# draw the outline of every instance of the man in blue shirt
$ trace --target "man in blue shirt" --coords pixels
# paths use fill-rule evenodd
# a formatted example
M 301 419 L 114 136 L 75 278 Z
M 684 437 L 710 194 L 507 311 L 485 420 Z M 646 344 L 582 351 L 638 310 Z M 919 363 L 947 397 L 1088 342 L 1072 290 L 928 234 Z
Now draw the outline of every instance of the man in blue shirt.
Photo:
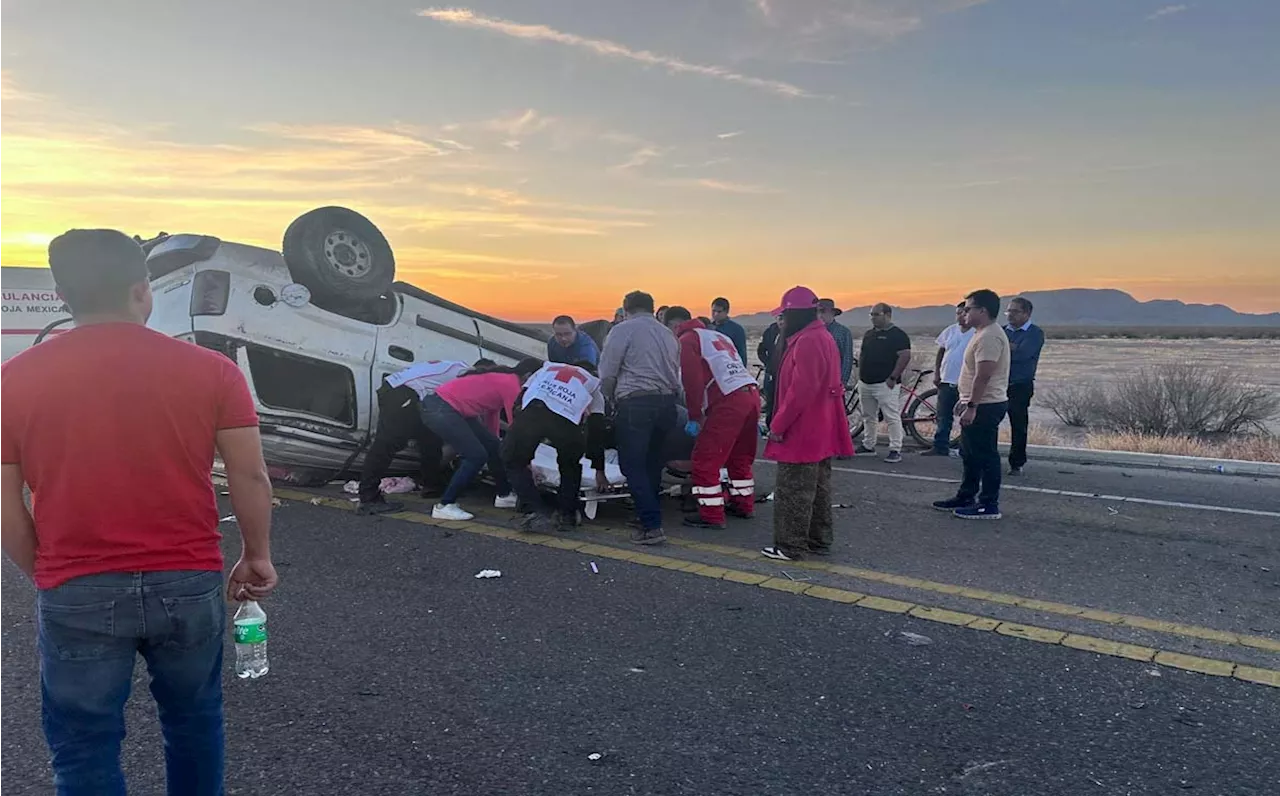
M 853 336 L 849 329 L 836 321 L 836 317 L 842 314 L 842 310 L 836 307 L 834 300 L 829 298 L 819 299 L 818 308 L 818 317 L 825 324 L 835 340 L 840 356 L 840 371 L 843 384 L 848 387 L 852 376 L 855 358 Z
M 711 310 L 712 328 L 729 337 L 733 342 L 745 367 L 748 363 L 747 354 L 746 333 L 744 328 L 729 317 L 730 309 L 730 304 L 727 298 L 719 297 L 712 301 Z
M 599 350 L 591 336 L 578 329 L 575 322 L 570 316 L 562 315 L 555 318 L 552 323 L 553 335 L 547 343 L 547 360 L 554 363 L 574 364 L 584 360 L 594 366 L 598 365 Z
M 1011 356 L 1008 390 L 1008 415 L 1011 427 L 1011 445 L 1009 455 L 1010 475 L 1021 475 L 1027 459 L 1026 451 L 1029 421 L 1029 406 L 1034 393 L 1034 383 L 1038 363 L 1045 339 L 1043 330 L 1030 321 L 1033 308 L 1032 302 L 1024 297 L 1015 297 L 1010 302 L 1006 311 L 1007 322 L 1005 332 L 1010 344 Z

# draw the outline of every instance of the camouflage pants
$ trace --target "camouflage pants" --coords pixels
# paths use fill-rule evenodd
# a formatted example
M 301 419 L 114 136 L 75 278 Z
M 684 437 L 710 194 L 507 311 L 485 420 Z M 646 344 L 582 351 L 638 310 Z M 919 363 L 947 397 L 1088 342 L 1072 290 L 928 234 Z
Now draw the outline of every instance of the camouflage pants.
M 802 555 L 811 552 L 828 552 L 833 543 L 833 526 L 831 496 L 832 459 L 826 459 L 820 462 L 801 464 L 778 463 L 775 490 L 774 525 L 774 546 L 786 553 Z

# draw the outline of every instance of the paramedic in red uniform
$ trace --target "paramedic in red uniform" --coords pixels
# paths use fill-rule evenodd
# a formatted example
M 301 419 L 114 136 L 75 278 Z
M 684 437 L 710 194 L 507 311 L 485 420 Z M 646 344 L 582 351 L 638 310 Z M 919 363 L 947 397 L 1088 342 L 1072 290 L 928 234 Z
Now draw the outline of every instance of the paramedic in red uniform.
M 721 468 L 728 468 L 728 513 L 748 519 L 754 512 L 754 489 L 753 466 L 757 449 L 761 406 L 757 383 L 747 371 L 732 340 L 725 334 L 709 329 L 682 307 L 674 307 L 667 310 L 667 324 L 673 326 L 680 344 L 681 373 L 689 416 L 686 431 L 696 438 L 692 459 L 692 490 L 698 504 L 698 516 L 684 519 L 687 526 L 707 528 L 725 528 L 726 502 L 721 480 Z

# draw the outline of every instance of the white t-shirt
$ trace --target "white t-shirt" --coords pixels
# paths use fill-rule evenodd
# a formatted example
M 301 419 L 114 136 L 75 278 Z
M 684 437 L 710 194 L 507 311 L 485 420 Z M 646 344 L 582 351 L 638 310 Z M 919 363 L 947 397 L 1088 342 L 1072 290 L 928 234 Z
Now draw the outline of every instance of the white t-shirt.
M 534 400 L 540 400 L 554 413 L 576 424 L 581 423 L 588 413 L 603 414 L 605 409 L 600 380 L 582 368 L 566 364 L 548 363 L 530 377 L 525 386 L 522 408 L 526 407 Z
M 468 370 L 470 366 L 461 361 L 428 361 L 413 365 L 401 371 L 387 376 L 386 381 L 392 388 L 407 385 L 416 392 L 420 399 L 431 393 Z
M 958 324 L 953 324 L 941 332 L 936 340 L 937 345 L 945 350 L 941 368 L 940 379 L 943 384 L 958 385 L 963 363 L 965 350 L 974 333 L 974 329 L 970 328 L 966 331 L 961 331 Z

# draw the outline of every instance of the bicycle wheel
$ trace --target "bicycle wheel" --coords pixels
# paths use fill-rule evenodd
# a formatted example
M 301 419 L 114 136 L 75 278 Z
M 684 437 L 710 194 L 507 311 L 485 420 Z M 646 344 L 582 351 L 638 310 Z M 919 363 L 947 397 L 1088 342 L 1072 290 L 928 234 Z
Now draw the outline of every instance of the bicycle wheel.
M 847 393 L 845 400 L 845 406 L 849 429 L 851 438 L 856 442 L 861 436 L 864 424 L 858 393 L 856 389 Z
M 933 439 L 937 429 L 937 389 L 929 389 L 916 397 L 912 402 L 903 418 L 904 425 L 914 440 L 922 447 L 929 448 L 933 446 Z

